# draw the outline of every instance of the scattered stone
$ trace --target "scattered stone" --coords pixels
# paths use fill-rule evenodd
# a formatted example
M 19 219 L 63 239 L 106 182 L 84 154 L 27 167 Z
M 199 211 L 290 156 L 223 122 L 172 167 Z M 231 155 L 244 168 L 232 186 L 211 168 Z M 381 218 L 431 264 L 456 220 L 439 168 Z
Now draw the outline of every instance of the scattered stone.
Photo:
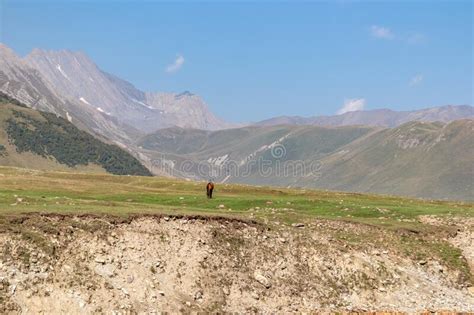
M 230 293 L 230 291 L 228 287 L 223 287 L 222 290 L 225 295 L 229 295 Z
M 132 283 L 134 280 L 134 276 L 133 275 L 129 275 L 128 277 L 127 275 L 127 283 Z
M 158 291 L 158 294 L 162 296 L 165 296 L 165 292 L 163 291 Z
M 474 296 L 474 286 L 470 286 L 472 287 L 468 287 L 468 289 L 467 289 L 469 293 L 473 296 Z
M 427 264 L 427 261 L 425 260 L 421 260 L 417 263 L 422 266 Z
M 203 297 L 203 292 L 200 290 L 196 292 L 194 296 L 194 299 L 197 300 L 201 300 Z
M 217 207 L 220 209 L 224 209 L 225 207 L 225 205 L 223 204 L 221 204 Z
M 105 264 L 106 260 L 105 257 L 101 256 L 97 256 L 95 259 L 95 261 L 96 263 Z
M 300 223 L 293 223 L 292 226 L 298 228 L 303 228 L 305 225 L 306 224 Z
M 104 287 L 109 290 L 115 289 L 114 288 L 114 287 L 111 283 L 107 282 L 105 282 Z
M 270 280 L 260 273 L 256 271 L 254 274 L 254 278 L 267 289 L 271 287 L 271 283 Z

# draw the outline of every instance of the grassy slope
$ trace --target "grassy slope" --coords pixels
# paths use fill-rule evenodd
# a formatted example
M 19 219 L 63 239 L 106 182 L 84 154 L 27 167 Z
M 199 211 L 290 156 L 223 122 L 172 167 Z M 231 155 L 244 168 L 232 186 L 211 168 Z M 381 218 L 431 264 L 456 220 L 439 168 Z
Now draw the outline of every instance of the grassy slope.
M 427 201 L 387 196 L 308 190 L 280 189 L 239 185 L 217 185 L 215 193 L 217 198 L 210 200 L 206 199 L 203 182 L 182 181 L 165 178 L 154 178 L 61 172 L 46 172 L 4 167 L 0 167 L 0 208 L 3 213 L 9 213 L 21 211 L 74 212 L 125 214 L 146 212 L 224 214 L 248 218 L 253 216 L 260 219 L 277 220 L 290 223 L 318 217 L 349 220 L 397 228 L 402 227 L 420 227 L 416 217 L 423 214 L 474 216 L 474 208 L 472 203 L 458 203 L 439 201 Z M 23 203 L 15 204 L 15 195 L 25 199 Z M 222 203 L 226 209 L 217 209 Z M 276 213 L 272 214 L 271 209 L 275 209 Z M 261 207 L 258 212 L 255 207 Z
M 194 215 L 215 215 L 257 220 L 272 229 L 298 222 L 310 223 L 320 219 L 340 221 L 348 221 L 372 226 L 379 230 L 376 237 L 372 232 L 358 232 L 348 229 L 329 231 L 335 238 L 353 246 L 365 247 L 370 244 L 387 246 L 401 254 L 416 259 L 428 259 L 432 257 L 443 260 L 450 267 L 461 271 L 467 280 L 471 277 L 469 268 L 459 249 L 453 247 L 444 240 L 453 232 L 454 227 L 425 225 L 419 219 L 419 215 L 432 215 L 450 217 L 474 217 L 474 205 L 470 203 L 458 203 L 439 201 L 427 201 L 387 196 L 306 190 L 282 189 L 236 185 L 216 185 L 215 199 L 207 200 L 204 190 L 205 183 L 185 181 L 154 177 L 117 176 L 105 174 L 92 174 L 61 172 L 47 172 L 16 168 L 0 167 L 0 229 L 4 229 L 9 218 L 25 213 L 37 212 L 44 213 L 112 215 L 124 216 L 141 214 Z
M 393 194 L 408 195 L 414 195 L 427 198 L 441 198 L 474 200 L 472 157 L 474 153 L 474 142 L 472 138 L 473 120 L 462 120 L 447 124 L 411 122 L 394 129 L 387 129 L 347 146 L 347 153 L 339 156 L 330 156 L 322 160 L 323 167 L 329 171 L 322 171 L 323 176 L 319 181 L 314 183 L 316 187 L 326 187 L 333 189 L 356 191 L 369 191 L 382 193 L 390 190 Z
M 151 175 L 149 171 L 127 152 L 116 146 L 103 143 L 89 134 L 78 129 L 69 122 L 52 114 L 37 111 L 16 102 L 0 93 L 0 144 L 4 148 L 0 157 L 0 165 L 23 167 L 48 170 L 64 170 L 73 168 L 78 171 L 93 172 L 107 172 L 122 174 Z
M 6 166 L 23 167 L 29 167 L 33 166 L 37 169 L 44 170 L 50 170 L 65 171 L 71 168 L 59 163 L 53 158 L 43 158 L 31 152 L 26 152 L 18 153 L 15 146 L 9 143 L 8 135 L 5 129 L 7 119 L 11 118 L 11 109 L 22 110 L 17 106 L 1 104 L 0 117 L 0 145 L 4 146 L 5 150 L 4 154 L 0 155 L 0 165 Z M 98 165 L 94 164 L 90 164 L 86 166 L 79 166 L 75 168 L 76 171 L 87 172 L 94 172 L 105 173 L 104 169 Z M 42 119 L 40 113 L 32 110 L 25 109 L 24 110 L 29 112 L 34 119 Z

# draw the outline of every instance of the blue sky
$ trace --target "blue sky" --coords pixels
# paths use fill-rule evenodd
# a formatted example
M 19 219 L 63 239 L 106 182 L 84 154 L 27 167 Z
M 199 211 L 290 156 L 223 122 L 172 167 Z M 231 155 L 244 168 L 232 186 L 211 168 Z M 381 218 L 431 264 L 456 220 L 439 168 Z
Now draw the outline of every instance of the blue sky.
M 399 111 L 449 104 L 473 104 L 473 5 L 471 1 L 398 1 L 359 2 L 342 1 L 320 2 L 182 2 L 99 1 L 61 2 L 0 0 L 1 41 L 23 56 L 34 48 L 80 50 L 85 52 L 104 70 L 124 78 L 144 91 L 190 91 L 201 95 L 216 114 L 230 121 L 254 121 L 280 115 L 327 115 L 352 109 L 392 108 Z

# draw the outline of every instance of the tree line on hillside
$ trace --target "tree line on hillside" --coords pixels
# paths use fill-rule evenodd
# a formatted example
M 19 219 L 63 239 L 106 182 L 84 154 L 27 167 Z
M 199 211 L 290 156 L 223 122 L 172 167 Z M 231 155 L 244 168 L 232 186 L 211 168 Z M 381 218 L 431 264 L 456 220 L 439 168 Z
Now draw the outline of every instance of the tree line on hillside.
M 93 163 L 100 165 L 108 172 L 119 175 L 134 175 L 151 176 L 150 171 L 146 168 L 135 158 L 130 154 L 117 146 L 103 143 L 86 132 L 80 130 L 66 120 L 51 113 L 38 112 L 42 118 L 35 118 L 22 111 L 16 110 L 12 110 L 12 116 L 7 121 L 6 131 L 10 142 L 16 146 L 16 150 L 20 153 L 29 151 L 44 157 L 52 156 L 60 163 L 71 167 Z M 1 101 L 5 100 L 4 96 L 1 96 Z M 7 99 L 6 101 L 11 102 L 11 100 Z

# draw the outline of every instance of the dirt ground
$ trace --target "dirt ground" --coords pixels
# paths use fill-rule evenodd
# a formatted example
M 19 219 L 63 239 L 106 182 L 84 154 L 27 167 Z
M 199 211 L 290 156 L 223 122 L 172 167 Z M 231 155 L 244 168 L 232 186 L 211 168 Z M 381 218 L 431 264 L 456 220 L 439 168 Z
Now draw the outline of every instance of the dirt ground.
M 107 217 L 44 215 L 11 218 L 0 230 L 0 313 L 15 314 L 87 314 L 96 313 L 119 314 L 139 314 L 211 312 L 274 313 L 321 311 L 395 311 L 410 312 L 433 311 L 455 311 L 474 312 L 474 292 L 471 281 L 439 260 L 418 261 L 401 254 L 390 246 L 391 232 L 370 226 L 334 221 L 315 220 L 311 223 L 291 226 L 267 225 L 227 218 L 138 216 L 126 219 Z M 474 253 L 472 228 L 465 224 L 448 240 L 459 247 L 472 268 Z M 356 239 L 337 237 L 349 231 L 354 235 L 373 235 L 375 241 L 367 240 L 358 243 Z M 428 224 L 442 224 L 435 218 L 421 218 Z

